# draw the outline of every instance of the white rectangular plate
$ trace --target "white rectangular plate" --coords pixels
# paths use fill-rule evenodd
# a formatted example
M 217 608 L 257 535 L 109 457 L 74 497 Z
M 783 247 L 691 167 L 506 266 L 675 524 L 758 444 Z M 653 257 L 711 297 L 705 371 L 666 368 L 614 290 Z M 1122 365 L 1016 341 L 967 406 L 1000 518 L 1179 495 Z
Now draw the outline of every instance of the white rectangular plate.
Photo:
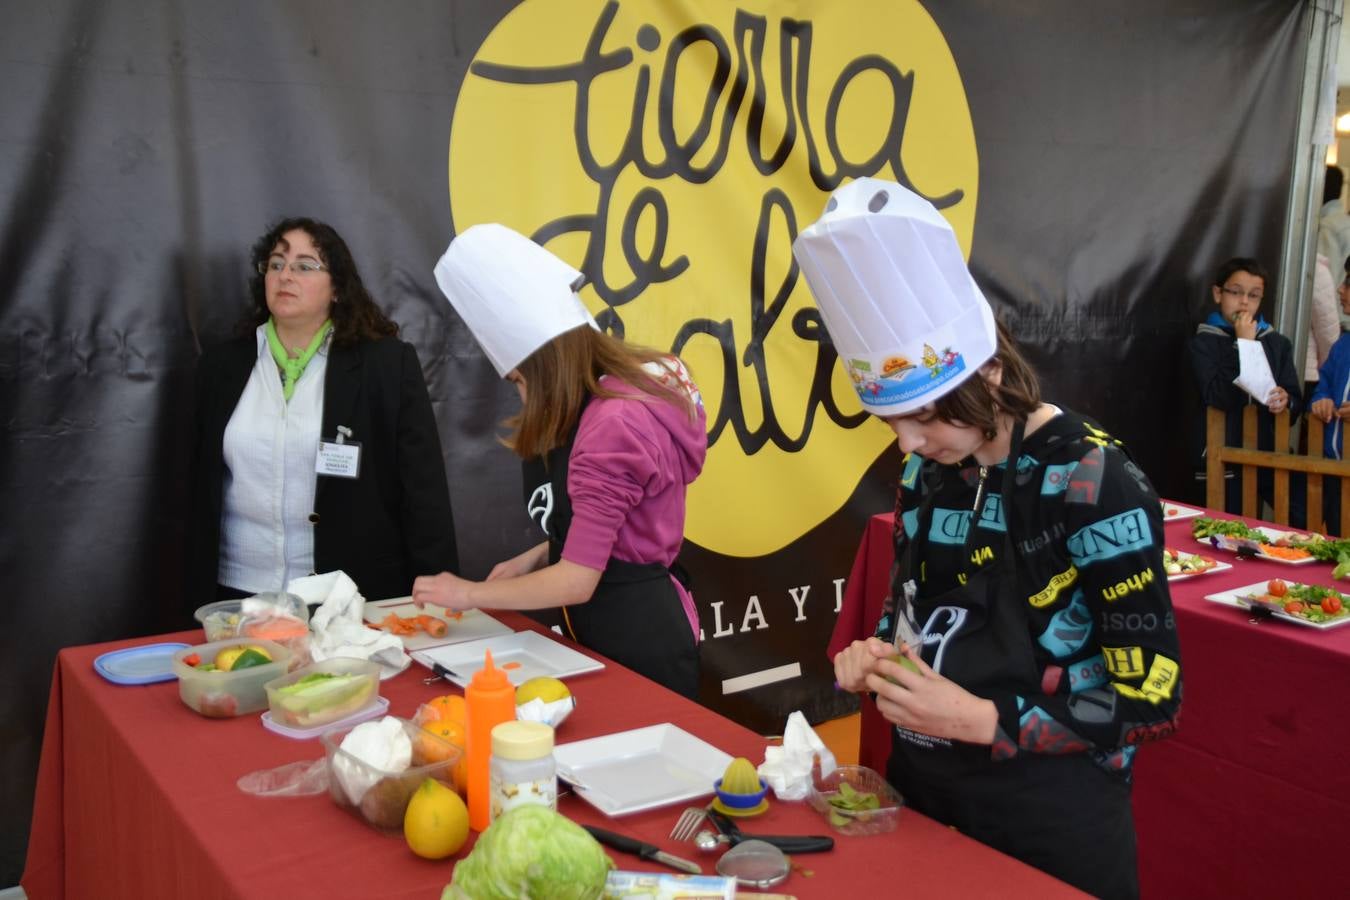
M 479 610 L 466 610 L 458 620 L 448 610 L 428 605 L 419 610 L 408 597 L 366 603 L 363 612 L 364 620 L 376 625 L 389 614 L 394 613 L 406 618 L 422 614 L 433 615 L 447 622 L 447 633 L 438 638 L 419 630 L 416 634 L 401 636 L 405 649 L 410 651 L 448 644 L 481 639 L 497 635 L 513 634 L 512 630 L 491 616 Z
M 608 816 L 620 816 L 686 801 L 713 793 L 715 781 L 721 777 L 732 760 L 731 756 L 670 723 L 666 723 L 556 746 L 554 751 L 559 777 L 573 785 L 579 795 Z
M 1161 503 L 1165 522 L 1189 519 L 1201 516 L 1205 514 L 1204 510 L 1178 503 L 1163 500 Z
M 1222 535 L 1214 535 L 1208 538 L 1195 538 L 1197 542 L 1230 552 L 1237 552 L 1245 547 L 1253 550 L 1257 558 L 1268 561 L 1286 565 L 1307 565 L 1318 561 L 1312 556 L 1291 560 L 1275 556 L 1269 556 L 1259 550 L 1260 544 L 1254 541 Z M 1266 535 L 1269 543 L 1294 535 L 1301 534 L 1301 532 L 1285 531 L 1257 525 L 1256 530 Z
M 453 673 L 449 680 L 466 688 L 474 673 L 483 668 L 485 651 L 491 650 L 495 667 L 503 669 L 512 683 L 518 685 L 539 675 L 561 678 L 603 669 L 604 664 L 534 631 L 524 631 L 474 641 L 433 647 L 411 653 L 413 659 L 430 669 L 436 662 Z
M 1252 610 L 1252 606 L 1241 598 L 1249 595 L 1266 593 L 1267 580 L 1249 585 L 1213 594 L 1205 595 L 1204 599 L 1223 605 L 1245 610 Z M 1325 630 L 1350 623 L 1350 614 L 1331 621 L 1318 623 L 1282 611 L 1278 611 L 1262 606 L 1260 610 L 1267 610 L 1272 617 L 1307 627 Z
M 1168 582 L 1175 582 L 1195 577 L 1203 576 L 1232 569 L 1232 564 L 1220 561 L 1216 561 L 1216 565 L 1201 572 L 1189 572 L 1168 576 Z

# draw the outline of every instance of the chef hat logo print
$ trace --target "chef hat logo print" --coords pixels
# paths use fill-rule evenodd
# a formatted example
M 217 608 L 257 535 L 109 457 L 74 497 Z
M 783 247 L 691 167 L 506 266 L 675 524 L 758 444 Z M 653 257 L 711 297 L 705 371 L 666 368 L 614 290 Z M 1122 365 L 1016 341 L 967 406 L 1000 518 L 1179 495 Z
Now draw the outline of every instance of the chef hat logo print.
M 952 334 L 886 353 L 836 353 L 793 256 L 792 242 L 842 185 L 868 175 L 911 186 L 939 207 L 966 246 L 973 232 L 978 188 L 978 151 L 960 70 L 937 23 L 918 1 L 877 4 L 862 17 L 854 4 L 811 4 L 809 9 L 763 0 L 718 4 L 525 1 L 507 11 L 474 52 L 450 120 L 449 200 L 456 233 L 494 221 L 529 237 L 591 280 L 579 296 L 601 327 L 634 343 L 674 352 L 686 363 L 706 406 L 709 448 L 703 471 L 689 489 L 684 536 L 704 549 L 738 558 L 764 557 L 805 536 L 846 504 L 873 463 L 894 444 L 889 430 L 866 415 L 878 396 L 888 403 L 955 382 L 969 372 L 977 354 Z M 850 368 L 834 364 L 835 355 L 859 361 Z

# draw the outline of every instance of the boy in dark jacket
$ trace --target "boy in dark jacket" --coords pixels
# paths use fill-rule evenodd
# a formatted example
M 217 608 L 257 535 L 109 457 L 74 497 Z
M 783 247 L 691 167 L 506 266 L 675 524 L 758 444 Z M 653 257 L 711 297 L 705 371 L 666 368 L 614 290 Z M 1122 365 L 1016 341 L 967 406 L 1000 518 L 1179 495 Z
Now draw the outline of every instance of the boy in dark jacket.
M 1269 280 L 1265 268 L 1253 258 L 1234 258 L 1221 265 L 1210 288 L 1215 306 L 1187 345 L 1202 404 L 1226 412 L 1226 444 L 1240 446 L 1243 411 L 1248 404 L 1258 404 L 1258 448 L 1274 450 L 1274 415 L 1287 410 L 1294 416 L 1302 410 L 1301 379 L 1293 361 L 1292 342 L 1274 330 L 1258 313 Z M 1240 512 L 1240 483 L 1233 470 L 1225 472 L 1225 505 L 1228 512 Z M 1305 510 L 1301 491 L 1291 484 L 1290 511 L 1291 524 L 1301 528 Z M 1205 423 L 1203 417 L 1197 424 L 1199 455 L 1196 466 L 1197 480 L 1205 479 Z M 1273 476 L 1268 469 L 1258 475 L 1258 488 L 1262 500 L 1273 502 Z M 1273 381 L 1275 385 L 1258 398 L 1237 382 L 1252 386 Z

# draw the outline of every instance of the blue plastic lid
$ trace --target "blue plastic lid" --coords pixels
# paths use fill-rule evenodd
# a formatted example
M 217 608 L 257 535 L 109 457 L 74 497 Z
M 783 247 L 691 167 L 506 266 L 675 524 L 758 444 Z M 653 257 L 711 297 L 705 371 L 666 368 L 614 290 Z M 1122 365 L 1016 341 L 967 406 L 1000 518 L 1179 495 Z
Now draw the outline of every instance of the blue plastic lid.
M 135 647 L 105 653 L 95 659 L 93 664 L 96 672 L 110 682 L 126 685 L 140 685 L 172 680 L 176 677 L 173 668 L 173 657 L 175 653 L 189 647 L 187 643 L 166 642 Z

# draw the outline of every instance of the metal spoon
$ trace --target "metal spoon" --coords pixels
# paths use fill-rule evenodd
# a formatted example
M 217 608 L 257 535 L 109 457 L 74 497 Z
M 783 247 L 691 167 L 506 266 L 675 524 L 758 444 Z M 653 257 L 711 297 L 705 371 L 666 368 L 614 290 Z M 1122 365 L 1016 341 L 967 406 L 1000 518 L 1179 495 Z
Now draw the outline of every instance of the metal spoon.
M 715 850 L 723 843 L 729 843 L 732 841 L 728 836 L 716 833 L 708 829 L 702 829 L 697 833 L 693 839 L 693 843 L 698 850 L 705 852 L 711 852 Z

